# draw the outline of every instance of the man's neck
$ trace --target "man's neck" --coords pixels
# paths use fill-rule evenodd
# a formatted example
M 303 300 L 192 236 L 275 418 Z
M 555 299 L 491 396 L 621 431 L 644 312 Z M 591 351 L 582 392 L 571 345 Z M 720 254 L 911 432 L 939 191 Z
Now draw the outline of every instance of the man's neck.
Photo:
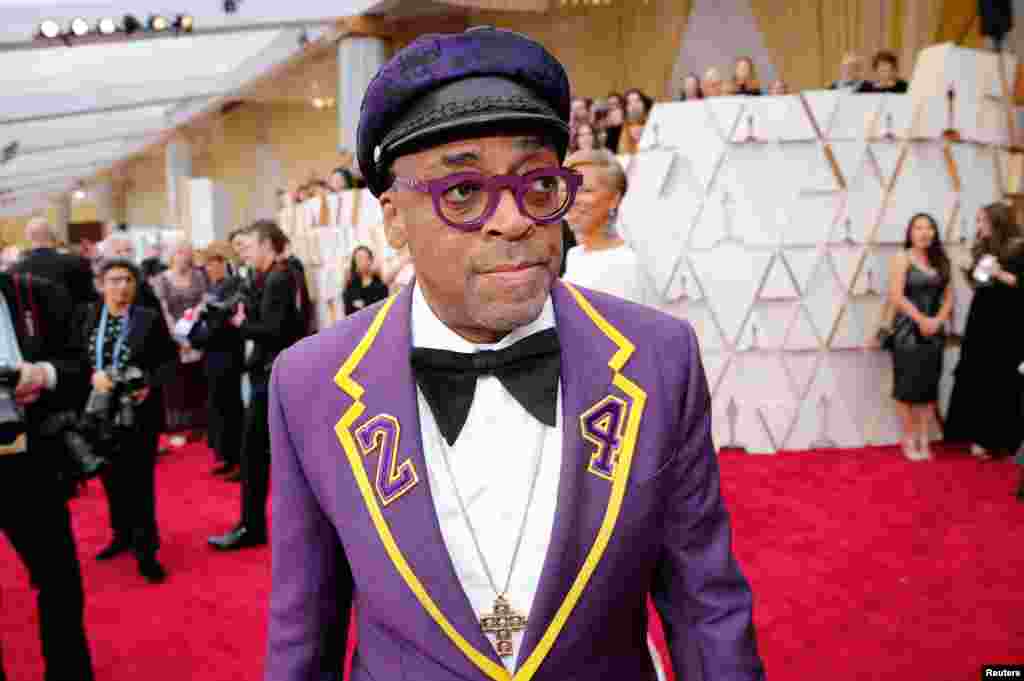
M 580 236 L 580 243 L 587 251 L 598 251 L 611 249 L 620 246 L 623 242 L 618 236 L 610 234 L 606 231 L 602 230 Z
M 123 316 L 127 311 L 130 306 L 129 304 L 119 303 L 108 303 L 106 307 L 110 315 L 117 317 Z

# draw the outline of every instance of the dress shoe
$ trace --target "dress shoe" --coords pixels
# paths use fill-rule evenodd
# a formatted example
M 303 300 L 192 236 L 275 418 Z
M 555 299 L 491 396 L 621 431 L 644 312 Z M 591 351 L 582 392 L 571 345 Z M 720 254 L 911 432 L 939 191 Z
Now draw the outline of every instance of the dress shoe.
M 154 556 L 148 556 L 138 558 L 138 568 L 140 575 L 144 577 L 146 581 L 152 584 L 156 584 L 164 582 L 167 575 L 166 570 Z
M 265 533 L 256 533 L 250 530 L 246 526 L 242 525 L 227 533 L 222 535 L 210 537 L 207 542 L 217 550 L 228 551 L 251 547 L 264 546 L 267 542 L 267 538 Z
M 236 465 L 231 463 L 223 463 L 212 469 L 211 474 L 214 475 L 223 475 L 230 474 L 236 472 Z
M 131 548 L 129 543 L 119 539 L 115 538 L 108 546 L 99 552 L 96 556 L 96 561 L 105 561 L 113 558 Z

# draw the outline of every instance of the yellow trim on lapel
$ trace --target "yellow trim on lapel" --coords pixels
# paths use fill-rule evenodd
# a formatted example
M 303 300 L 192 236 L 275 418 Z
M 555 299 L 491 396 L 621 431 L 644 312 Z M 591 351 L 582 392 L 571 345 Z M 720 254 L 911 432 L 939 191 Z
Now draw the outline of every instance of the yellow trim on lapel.
M 360 400 L 366 389 L 351 378 L 351 374 L 363 359 L 373 344 L 398 294 L 391 297 L 378 312 L 365 335 L 334 377 L 336 385 L 354 400 L 336 425 L 335 430 L 351 466 L 365 504 L 386 551 L 398 572 L 422 606 L 443 631 L 468 658 L 494 681 L 510 681 L 512 677 L 504 667 L 498 665 L 474 648 L 450 623 L 430 596 L 409 565 L 397 544 L 382 513 L 373 487 L 365 471 L 351 427 L 365 410 L 365 404 Z
M 618 462 L 614 469 L 611 493 L 605 515 L 594 543 L 562 604 L 557 611 L 552 621 L 530 656 L 516 671 L 514 681 L 528 681 L 535 673 L 553 646 L 602 558 L 615 528 L 623 501 L 647 395 L 643 389 L 620 372 L 635 350 L 635 346 L 601 315 L 577 289 L 567 282 L 562 281 L 579 306 L 590 319 L 618 348 L 608 363 L 614 374 L 612 383 L 632 399 Z
M 607 509 L 594 543 L 569 591 L 548 627 L 529 657 L 517 670 L 514 676 L 473 647 L 450 623 L 427 592 L 403 556 L 382 513 L 360 457 L 358 448 L 350 429 L 366 408 L 360 400 L 366 389 L 351 378 L 351 374 L 363 359 L 373 344 L 396 298 L 392 296 L 379 311 L 361 341 L 336 374 L 335 383 L 354 400 L 334 428 L 351 466 L 364 501 L 387 553 L 399 573 L 425 610 L 466 657 L 494 681 L 530 681 L 556 641 L 603 556 L 615 528 L 622 505 L 647 395 L 645 391 L 620 372 L 635 350 L 635 346 L 602 316 L 576 288 L 566 282 L 562 282 L 586 315 L 618 348 L 608 363 L 613 372 L 613 384 L 632 400 L 618 462 L 615 468 Z

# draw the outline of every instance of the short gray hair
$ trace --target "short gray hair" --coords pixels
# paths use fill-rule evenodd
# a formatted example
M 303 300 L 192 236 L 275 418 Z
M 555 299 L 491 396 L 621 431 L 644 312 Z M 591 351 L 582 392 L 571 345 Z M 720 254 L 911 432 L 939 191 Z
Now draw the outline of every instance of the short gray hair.
M 589 166 L 597 167 L 603 170 L 602 174 L 605 179 L 606 188 L 621 195 L 625 194 L 628 188 L 628 180 L 620 162 L 610 151 L 602 149 L 586 150 L 574 152 L 565 160 L 564 167 L 572 169 Z

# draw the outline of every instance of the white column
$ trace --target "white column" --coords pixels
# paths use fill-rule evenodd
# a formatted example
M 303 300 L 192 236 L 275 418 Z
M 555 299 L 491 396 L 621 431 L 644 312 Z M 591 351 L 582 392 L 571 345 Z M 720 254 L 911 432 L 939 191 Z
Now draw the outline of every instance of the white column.
M 165 154 L 166 166 L 166 184 L 168 203 L 168 223 L 179 228 L 183 227 L 181 217 L 183 208 L 179 199 L 184 180 L 192 176 L 192 155 L 190 146 L 187 140 L 177 138 L 167 144 Z
M 72 198 L 70 194 L 64 194 L 52 200 L 55 216 L 52 226 L 57 240 L 67 242 L 69 238 L 69 225 L 71 221 L 72 211 Z
M 340 40 L 338 47 L 338 71 L 339 75 L 338 96 L 339 151 L 355 153 L 356 148 L 356 134 L 362 100 L 370 81 L 387 59 L 388 43 L 384 39 L 367 36 L 348 36 Z
M 280 160 L 276 156 L 272 145 L 265 143 L 259 143 L 254 146 L 253 151 L 254 164 L 250 181 L 250 194 L 247 214 L 245 218 L 246 223 L 262 219 L 276 220 L 278 212 L 277 190 L 284 187 L 283 174 Z
M 90 186 L 89 192 L 93 199 L 97 213 L 97 220 L 103 222 L 116 221 L 117 217 L 115 206 L 113 184 L 110 179 Z

